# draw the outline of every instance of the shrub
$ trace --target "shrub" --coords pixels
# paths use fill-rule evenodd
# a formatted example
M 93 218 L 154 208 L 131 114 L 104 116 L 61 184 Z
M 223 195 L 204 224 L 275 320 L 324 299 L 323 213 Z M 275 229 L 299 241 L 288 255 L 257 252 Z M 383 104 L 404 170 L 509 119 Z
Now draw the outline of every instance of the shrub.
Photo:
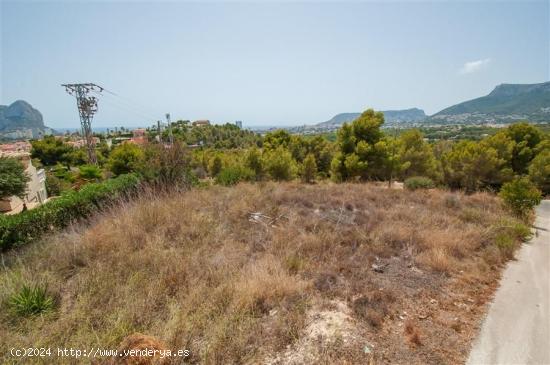
M 404 183 L 405 187 L 410 190 L 425 189 L 430 189 L 435 187 L 435 183 L 431 179 L 427 177 L 418 176 L 416 177 L 412 177 L 405 180 Z
M 36 285 L 32 286 L 28 285 L 23 285 L 20 289 L 11 295 L 8 300 L 8 305 L 11 311 L 16 315 L 25 317 L 26 316 L 36 315 L 54 310 L 54 298 L 49 294 L 46 285 Z
M 146 182 L 153 185 L 162 186 L 166 186 L 187 187 L 196 183 L 196 175 L 191 171 L 190 164 L 191 158 L 187 148 L 185 148 L 180 142 L 176 142 L 168 148 L 161 144 L 148 145 L 145 149 L 144 154 L 144 161 L 137 170 Z
M 499 194 L 505 203 L 512 211 L 515 214 L 519 217 L 524 218 L 531 212 L 534 207 L 540 203 L 542 196 L 541 192 L 526 178 L 520 178 L 504 184 Z
M 76 180 L 76 175 L 73 173 L 67 168 L 63 166 L 58 165 L 55 169 L 51 169 L 54 176 L 60 179 L 69 183 L 74 183 Z
M 516 238 L 517 239 L 522 241 L 526 241 L 530 239 L 532 237 L 533 233 L 530 228 L 530 227 L 522 223 L 518 222 L 512 225 L 512 232 Z
M 210 161 L 209 166 L 208 166 L 210 174 L 212 177 L 216 177 L 221 171 L 223 167 L 223 163 L 221 158 L 219 154 L 216 154 Z
M 241 181 L 249 180 L 253 180 L 255 175 L 251 169 L 239 166 L 229 166 L 222 169 L 216 177 L 215 181 L 219 184 L 227 186 L 234 185 Z
M 515 250 L 519 245 L 522 242 L 529 240 L 532 236 L 532 232 L 529 226 L 516 219 L 502 219 L 494 226 L 491 228 L 495 231 L 492 241 L 502 257 L 506 259 L 512 259 Z
M 71 191 L 54 200 L 48 202 L 34 209 L 14 215 L 0 215 L 0 250 L 5 250 L 17 245 L 21 245 L 37 239 L 45 233 L 52 230 L 65 227 L 71 222 L 88 216 L 99 209 L 106 203 L 137 187 L 139 180 L 136 175 L 128 174 L 100 183 L 87 184 L 79 191 Z
M 98 166 L 92 165 L 83 165 L 79 167 L 79 176 L 84 179 L 89 180 L 99 180 L 102 178 L 102 174 L 101 170 Z
M 46 177 L 45 183 L 48 196 L 56 196 L 60 195 L 62 190 L 63 190 L 62 186 L 61 179 L 60 179 L 54 175 L 51 174 L 47 174 Z
M 130 143 L 125 143 L 114 148 L 110 155 L 108 165 L 109 169 L 116 175 L 126 174 L 128 173 L 135 172 L 143 162 L 144 157 L 144 153 L 142 149 L 138 146 L 134 144 Z

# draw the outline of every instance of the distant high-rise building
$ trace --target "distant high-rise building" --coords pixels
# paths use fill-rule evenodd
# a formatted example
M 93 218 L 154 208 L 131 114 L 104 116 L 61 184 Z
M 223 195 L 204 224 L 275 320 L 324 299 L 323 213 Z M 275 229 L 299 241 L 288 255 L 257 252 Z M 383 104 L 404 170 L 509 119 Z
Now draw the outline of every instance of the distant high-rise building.
M 242 129 L 242 121 L 235 121 L 235 125 L 241 129 Z

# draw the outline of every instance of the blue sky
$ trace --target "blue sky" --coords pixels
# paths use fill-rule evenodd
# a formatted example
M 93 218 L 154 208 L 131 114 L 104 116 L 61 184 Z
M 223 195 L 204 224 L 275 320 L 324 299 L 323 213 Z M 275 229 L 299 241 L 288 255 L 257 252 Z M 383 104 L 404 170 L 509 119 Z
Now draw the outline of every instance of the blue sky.
M 208 119 L 218 122 L 242 120 L 245 125 L 289 125 L 322 122 L 341 112 L 355 112 L 371 107 L 381 110 L 420 107 L 430 114 L 458 102 L 487 94 L 499 83 L 531 83 L 548 81 L 550 72 L 550 28 L 549 1 L 511 2 L 490 1 L 400 2 L 173 2 L 59 2 L 1 1 L 1 79 L 0 104 L 8 104 L 18 99 L 25 99 L 42 112 L 46 123 L 53 127 L 78 127 L 75 102 L 59 85 L 68 82 L 95 82 L 114 92 L 101 99 L 94 124 L 98 126 L 148 125 L 169 111 L 174 119 Z

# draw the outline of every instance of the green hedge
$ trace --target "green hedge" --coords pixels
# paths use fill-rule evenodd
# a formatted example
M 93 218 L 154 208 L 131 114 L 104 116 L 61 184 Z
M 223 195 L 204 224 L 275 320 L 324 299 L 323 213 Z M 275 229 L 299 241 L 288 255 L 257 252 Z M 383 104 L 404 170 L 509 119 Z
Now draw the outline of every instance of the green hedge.
M 6 250 L 17 245 L 21 245 L 40 238 L 44 233 L 65 227 L 73 221 L 86 217 L 101 208 L 104 203 L 111 201 L 136 188 L 140 179 L 134 174 L 128 174 L 100 183 L 87 184 L 78 191 L 71 191 L 34 209 L 14 215 L 0 215 L 0 250 Z

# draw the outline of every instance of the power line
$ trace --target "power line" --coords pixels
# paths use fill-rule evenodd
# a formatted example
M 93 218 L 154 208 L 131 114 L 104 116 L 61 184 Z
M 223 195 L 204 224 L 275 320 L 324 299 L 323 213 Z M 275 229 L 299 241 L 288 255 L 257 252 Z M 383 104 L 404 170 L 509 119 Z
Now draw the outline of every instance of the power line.
M 78 83 L 73 84 L 62 84 L 68 94 L 75 96 L 80 118 L 82 131 L 86 140 L 88 159 L 90 164 L 97 164 L 97 159 L 95 151 L 95 141 L 93 137 L 91 123 L 94 115 L 97 111 L 97 97 L 88 95 L 91 93 L 100 94 L 103 89 L 102 87 L 93 83 Z
M 151 113 L 158 115 L 157 112 L 145 106 L 141 103 L 127 97 L 125 97 L 110 90 L 106 89 L 103 90 L 108 94 L 108 95 L 122 104 L 124 104 L 131 108 L 140 110 L 140 112 L 154 119 L 158 118 L 157 117 L 153 117 Z
M 110 105 L 123 111 L 128 112 L 140 117 L 140 121 L 147 123 L 154 123 L 155 119 L 159 119 L 147 114 L 145 114 L 131 107 L 111 99 L 105 98 L 101 98 L 102 101 L 105 102 Z

